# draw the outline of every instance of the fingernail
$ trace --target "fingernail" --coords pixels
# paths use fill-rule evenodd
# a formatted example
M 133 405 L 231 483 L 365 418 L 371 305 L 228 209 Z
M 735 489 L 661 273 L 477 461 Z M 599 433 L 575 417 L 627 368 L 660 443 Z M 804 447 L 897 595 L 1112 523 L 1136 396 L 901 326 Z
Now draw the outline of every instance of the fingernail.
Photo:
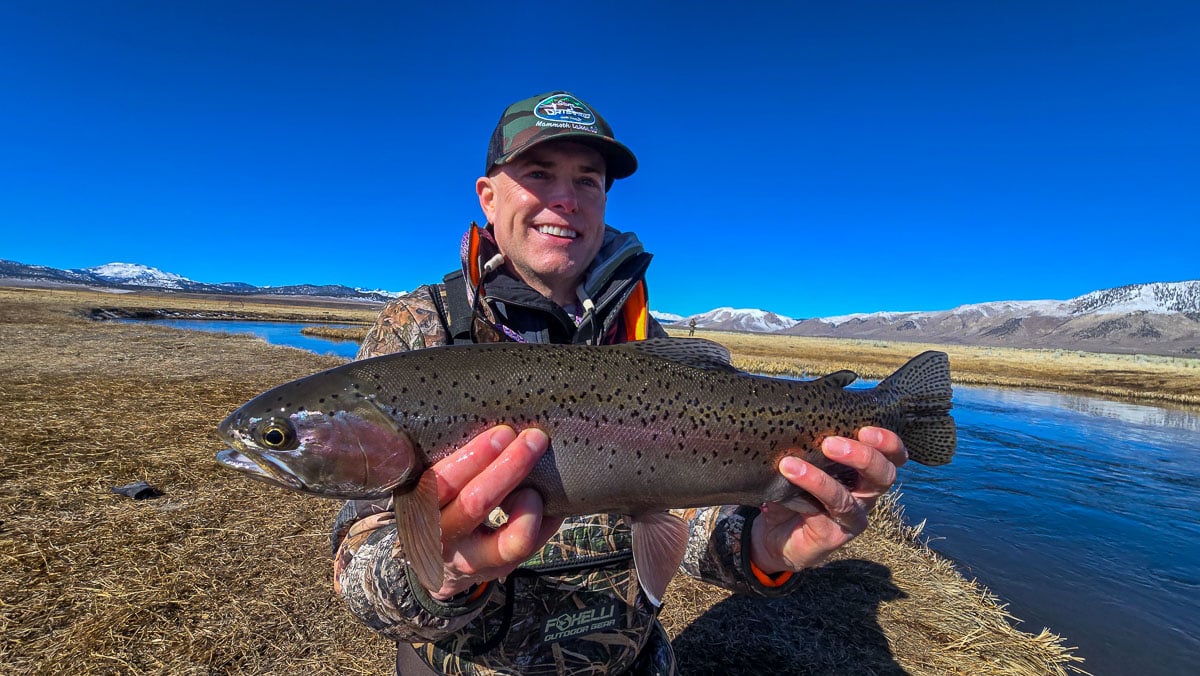
M 883 441 L 883 435 L 879 430 L 872 428 L 866 428 L 860 432 L 859 439 L 864 443 L 875 446 L 881 445 Z
M 797 458 L 791 456 L 787 456 L 780 461 L 779 468 L 782 473 L 786 476 L 796 478 L 804 476 L 807 472 L 808 466 Z
M 510 427 L 502 427 L 494 432 L 490 438 L 489 442 L 493 449 L 497 451 L 501 451 L 517 437 L 515 433 Z
M 852 449 L 848 440 L 840 437 L 830 437 L 825 440 L 823 444 L 823 450 L 827 456 L 845 457 L 850 454 Z
M 524 431 L 525 441 L 529 449 L 536 453 L 542 453 L 549 447 L 549 438 L 547 434 L 541 430 L 536 428 L 531 428 Z

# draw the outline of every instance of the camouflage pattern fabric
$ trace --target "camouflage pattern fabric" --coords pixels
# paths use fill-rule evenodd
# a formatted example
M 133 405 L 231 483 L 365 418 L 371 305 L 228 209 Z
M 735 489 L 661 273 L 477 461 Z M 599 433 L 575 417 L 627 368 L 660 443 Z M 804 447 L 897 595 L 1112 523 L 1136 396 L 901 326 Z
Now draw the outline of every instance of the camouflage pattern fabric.
M 439 285 L 427 285 L 388 303 L 383 309 L 361 343 L 356 359 L 418 349 L 446 344 L 448 340 L 446 328 L 431 297 L 431 293 L 439 293 Z

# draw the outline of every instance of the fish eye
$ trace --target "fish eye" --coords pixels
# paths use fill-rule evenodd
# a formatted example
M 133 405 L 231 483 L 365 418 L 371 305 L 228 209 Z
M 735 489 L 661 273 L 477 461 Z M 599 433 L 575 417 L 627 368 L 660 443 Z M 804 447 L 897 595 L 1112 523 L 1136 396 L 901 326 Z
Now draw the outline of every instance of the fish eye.
M 295 430 L 289 420 L 275 418 L 266 422 L 257 433 L 259 441 L 264 447 L 274 450 L 291 450 L 298 446 Z

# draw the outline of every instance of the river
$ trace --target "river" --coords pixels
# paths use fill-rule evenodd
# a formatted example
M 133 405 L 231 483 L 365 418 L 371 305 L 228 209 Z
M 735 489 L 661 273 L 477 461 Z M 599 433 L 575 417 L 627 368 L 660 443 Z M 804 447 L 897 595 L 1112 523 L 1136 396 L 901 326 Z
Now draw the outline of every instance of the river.
M 327 354 L 353 359 L 358 349 L 358 345 L 355 341 L 334 340 L 325 338 L 302 335 L 300 329 L 316 324 L 262 321 L 170 319 L 156 320 L 130 320 L 122 321 L 151 323 L 155 325 L 192 330 L 233 333 L 244 333 L 258 336 L 270 343 L 290 346 L 322 354 Z M 356 326 L 349 324 L 320 324 L 324 327 L 345 328 Z
M 911 522 L 927 519 L 926 534 L 935 550 L 954 559 L 964 574 L 976 578 L 1005 601 L 1023 630 L 1035 633 L 1045 626 L 1067 638 L 1093 674 L 1135 674 L 1139 676 L 1200 673 L 1200 479 L 1200 413 L 1045 392 L 960 387 L 956 387 L 954 414 L 959 428 L 959 450 L 953 464 L 938 468 L 907 466 L 902 470 L 902 503 Z
M 900 471 L 902 503 L 911 522 L 927 521 L 924 533 L 933 549 L 953 559 L 966 576 L 977 579 L 1005 602 L 1023 630 L 1037 634 L 1044 626 L 1063 636 L 1086 660 L 1083 667 L 1095 675 L 1126 674 L 1149 676 L 1200 673 L 1200 477 L 1200 413 L 1045 392 L 957 386 L 954 398 L 960 450 L 950 465 L 931 469 L 910 463 Z M 357 344 L 301 336 L 299 324 L 183 320 L 160 322 L 181 328 L 249 332 L 272 342 L 353 358 Z

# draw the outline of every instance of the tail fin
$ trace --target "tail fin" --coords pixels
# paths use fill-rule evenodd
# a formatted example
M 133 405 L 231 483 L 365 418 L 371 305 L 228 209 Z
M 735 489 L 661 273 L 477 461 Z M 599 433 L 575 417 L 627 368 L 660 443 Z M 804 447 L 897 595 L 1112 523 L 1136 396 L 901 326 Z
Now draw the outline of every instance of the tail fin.
M 928 351 L 915 357 L 880 383 L 879 388 L 895 390 L 900 396 L 905 408 L 896 431 L 901 438 L 912 460 L 927 465 L 940 465 L 950 462 L 956 448 L 956 432 L 955 421 L 950 415 L 952 391 L 948 356 L 944 352 Z

